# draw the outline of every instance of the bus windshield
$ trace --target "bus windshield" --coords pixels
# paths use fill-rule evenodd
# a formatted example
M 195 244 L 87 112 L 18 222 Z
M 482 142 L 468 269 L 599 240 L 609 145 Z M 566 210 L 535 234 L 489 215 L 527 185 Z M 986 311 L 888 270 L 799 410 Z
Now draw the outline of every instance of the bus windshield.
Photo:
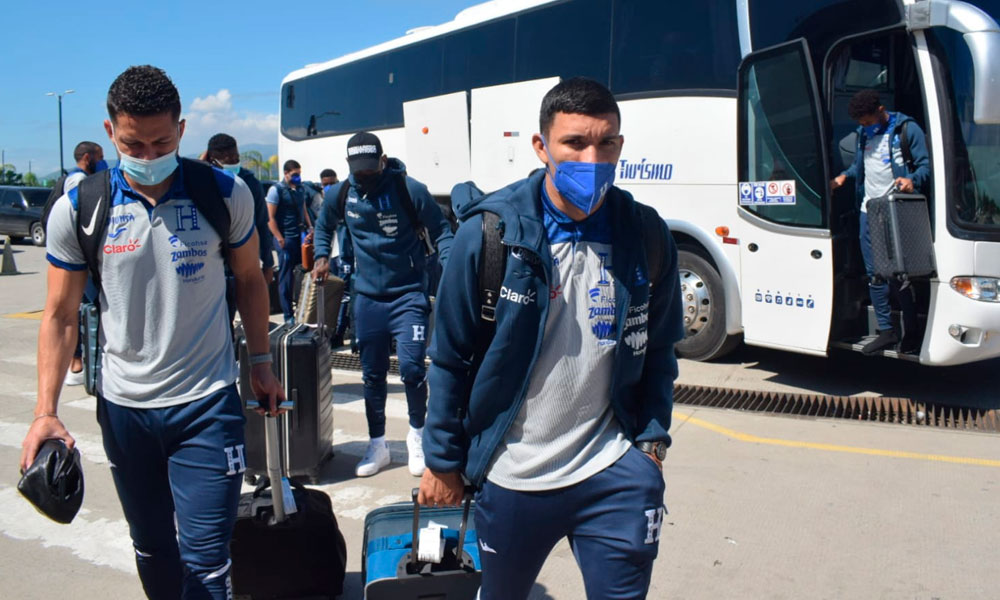
M 972 57 L 968 46 L 960 33 L 950 29 L 934 28 L 933 37 L 938 41 L 939 55 L 947 67 L 950 100 L 955 126 L 953 141 L 955 149 L 953 173 L 955 180 L 949 188 L 949 194 L 952 198 L 952 208 L 949 212 L 960 227 L 981 231 L 988 230 L 1000 232 L 1000 125 L 976 124 L 973 119 L 974 87 Z M 978 0 L 974 2 L 996 19 L 1000 0 L 985 2 Z

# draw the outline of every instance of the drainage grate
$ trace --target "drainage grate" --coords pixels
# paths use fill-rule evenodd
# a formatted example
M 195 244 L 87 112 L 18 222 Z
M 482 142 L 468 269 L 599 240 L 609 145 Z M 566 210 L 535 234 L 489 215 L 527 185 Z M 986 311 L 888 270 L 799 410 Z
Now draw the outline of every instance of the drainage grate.
M 360 355 L 352 353 L 349 351 L 331 352 L 331 368 L 338 369 L 356 371 L 361 371 Z M 399 363 L 396 356 L 391 356 L 389 362 L 389 374 L 399 375 Z
M 1000 411 L 917 402 L 904 398 L 827 396 L 730 389 L 685 385 L 676 385 L 674 391 L 674 402 L 679 404 L 795 416 L 803 416 L 877 422 L 985 432 L 1000 432 Z

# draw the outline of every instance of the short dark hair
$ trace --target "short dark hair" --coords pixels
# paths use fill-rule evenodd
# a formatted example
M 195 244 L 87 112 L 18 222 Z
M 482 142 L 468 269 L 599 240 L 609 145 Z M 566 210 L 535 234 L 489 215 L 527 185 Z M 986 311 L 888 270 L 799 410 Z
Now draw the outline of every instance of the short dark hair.
M 287 173 L 295 169 L 301 169 L 301 165 L 297 161 L 289 159 L 284 163 L 283 168 L 284 173 Z
M 174 119 L 178 119 L 181 113 L 181 106 L 179 93 L 173 83 L 163 70 L 150 65 L 131 66 L 116 78 L 109 89 L 107 100 L 107 110 L 112 121 L 116 121 L 118 115 L 123 113 L 134 116 L 151 116 L 169 112 Z
M 92 156 L 102 149 L 100 145 L 94 142 L 88 141 L 81 141 L 75 148 L 73 154 L 74 160 L 78 162 L 87 154 L 91 154 Z
M 337 176 L 336 172 L 332 169 L 327 168 L 321 171 L 320 176 L 321 180 L 323 178 L 330 177 L 337 178 Z
M 224 133 L 219 133 L 214 135 L 208 140 L 207 147 L 208 154 L 221 153 L 237 148 L 237 141 L 231 136 Z
M 870 89 L 866 89 L 858 92 L 850 99 L 848 107 L 848 114 L 851 119 L 856 121 L 866 116 L 875 115 L 879 113 L 879 109 L 882 105 L 881 101 L 877 92 Z
M 621 125 L 621 115 L 616 101 L 608 88 L 594 80 L 582 77 L 574 77 L 558 84 L 546 93 L 542 101 L 540 112 L 540 132 L 546 137 L 557 113 L 581 114 L 591 116 L 612 113 L 616 115 Z

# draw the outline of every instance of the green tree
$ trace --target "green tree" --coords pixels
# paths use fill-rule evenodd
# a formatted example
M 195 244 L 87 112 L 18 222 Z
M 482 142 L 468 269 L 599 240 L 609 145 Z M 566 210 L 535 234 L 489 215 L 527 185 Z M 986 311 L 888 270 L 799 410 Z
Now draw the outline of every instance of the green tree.
M 241 164 L 246 168 L 255 171 L 255 175 L 259 180 L 261 177 L 261 169 L 264 168 L 265 161 L 262 155 L 259 151 L 254 150 L 241 153 Z
M 22 181 L 23 176 L 15 171 L 14 165 L 9 164 L 0 165 L 0 185 L 13 185 L 17 186 L 24 185 Z
M 28 173 L 24 174 L 23 182 L 25 186 L 39 186 L 40 183 L 37 177 L 34 173 L 29 171 Z

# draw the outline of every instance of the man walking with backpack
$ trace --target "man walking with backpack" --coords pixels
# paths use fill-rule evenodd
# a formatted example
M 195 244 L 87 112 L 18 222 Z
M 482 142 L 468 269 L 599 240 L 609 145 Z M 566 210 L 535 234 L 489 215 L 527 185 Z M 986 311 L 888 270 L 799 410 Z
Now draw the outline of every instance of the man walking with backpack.
M 278 285 L 279 296 L 286 323 L 292 323 L 294 319 L 293 295 L 294 291 L 294 268 L 302 264 L 302 238 L 312 227 L 307 207 L 313 193 L 311 189 L 306 187 L 301 178 L 301 166 L 296 160 L 288 160 L 283 165 L 284 176 L 283 180 L 268 190 L 266 201 L 269 213 L 269 227 L 273 235 L 279 258 Z
M 178 91 L 163 71 L 148 65 L 127 68 L 109 87 L 105 128 L 120 157 L 119 166 L 98 177 L 89 177 L 55 203 L 49 225 L 47 253 L 49 265 L 47 301 L 39 333 L 38 394 L 35 416 L 23 444 L 21 468 L 29 467 L 45 439 L 59 439 L 72 447 L 74 441 L 57 414 L 59 390 L 73 351 L 79 300 L 89 272 L 99 290 L 102 360 L 97 385 L 97 413 L 115 484 L 132 537 L 139 576 L 149 599 L 231 598 L 229 547 L 245 465 L 243 406 L 235 385 L 237 372 L 227 318 L 223 269 L 227 261 L 236 279 L 237 297 L 249 347 L 252 391 L 273 413 L 283 394 L 271 370 L 267 333 L 268 297 L 259 262 L 251 192 L 240 179 L 200 162 L 177 158 L 184 127 Z
M 544 169 L 487 197 L 470 193 L 467 202 L 455 202 L 462 222 L 441 282 L 429 380 L 432 394 L 424 437 L 427 468 L 420 485 L 420 504 L 451 505 L 461 502 L 465 478 L 477 489 L 476 522 L 483 576 L 480 597 L 484 600 L 526 598 L 549 552 L 561 538 L 568 537 L 583 575 L 588 598 L 643 598 L 647 592 L 664 518 L 662 462 L 669 447 L 673 382 L 678 372 L 673 346 L 683 335 L 676 247 L 661 217 L 612 184 L 622 148 L 619 107 L 609 90 L 595 81 L 576 77 L 556 85 L 542 100 L 539 134 L 533 136 L 532 145 Z
M 356 266 L 352 300 L 355 329 L 362 364 L 366 412 L 371 442 L 356 469 L 357 476 L 372 476 L 391 462 L 385 438 L 386 379 L 388 370 L 391 340 L 396 339 L 400 371 L 407 399 L 410 430 L 407 436 L 408 468 L 415 477 L 425 471 L 421 437 L 425 419 L 427 396 L 425 354 L 429 311 L 427 262 L 435 251 L 445 263 L 452 241 L 452 233 L 438 206 L 423 184 L 407 176 L 402 161 L 385 157 L 379 138 L 370 133 L 361 131 L 348 141 L 346 154 L 351 176 L 328 190 L 316 228 L 316 263 L 313 276 L 322 281 L 330 271 L 331 238 L 342 220 L 353 246 Z

